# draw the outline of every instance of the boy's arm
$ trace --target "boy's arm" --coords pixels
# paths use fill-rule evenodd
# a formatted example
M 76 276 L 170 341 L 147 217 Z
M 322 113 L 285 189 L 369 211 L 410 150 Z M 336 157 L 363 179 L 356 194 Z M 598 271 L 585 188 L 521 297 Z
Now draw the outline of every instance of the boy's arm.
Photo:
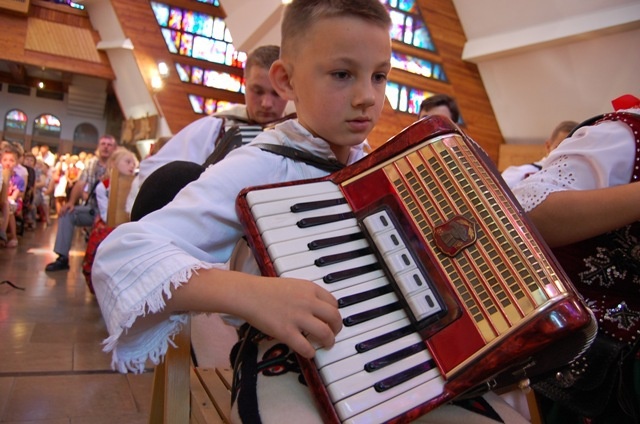
M 309 358 L 315 356 L 315 349 L 309 340 L 328 348 L 334 345 L 336 334 L 340 331 L 342 324 L 336 300 L 329 292 L 309 281 L 287 278 L 273 278 L 217 269 L 199 270 L 187 283 L 174 290 L 171 299 L 167 300 L 166 310 L 170 312 L 193 311 L 226 313 L 242 318 L 264 333 L 281 341 L 303 356 Z
M 616 229 L 640 220 L 640 184 L 634 183 L 612 187 L 590 190 L 572 190 L 550 193 L 545 200 L 529 212 L 528 214 L 547 243 L 552 247 L 560 246 L 584 240 Z

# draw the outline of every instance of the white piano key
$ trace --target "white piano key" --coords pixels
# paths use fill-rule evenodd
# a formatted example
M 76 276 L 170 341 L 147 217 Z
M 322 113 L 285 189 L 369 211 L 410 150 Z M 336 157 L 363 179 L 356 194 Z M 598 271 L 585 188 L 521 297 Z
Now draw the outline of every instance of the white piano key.
M 418 365 L 424 362 L 431 360 L 431 355 L 426 351 L 422 351 L 404 359 L 402 362 L 395 363 L 374 372 L 360 371 L 346 378 L 334 382 L 326 386 L 328 392 L 331 399 L 334 403 L 374 386 L 378 382 L 403 372 L 410 368 Z
M 350 356 L 342 360 L 335 362 L 320 369 L 320 373 L 325 384 L 328 385 L 334 382 L 347 377 L 363 370 L 364 365 L 374 360 L 379 359 L 413 345 L 417 343 L 424 343 L 418 333 L 413 333 L 378 347 L 369 351 Z
M 361 233 L 360 227 L 348 227 L 334 231 L 322 233 L 315 237 L 309 239 L 305 238 L 298 238 L 291 240 L 287 240 L 269 245 L 268 251 L 271 258 L 278 258 L 302 252 L 309 251 L 308 244 L 313 241 L 348 235 L 357 233 Z M 316 250 L 316 251 L 321 252 L 325 248 Z
M 377 247 L 381 254 L 385 254 L 393 251 L 397 249 L 405 248 L 404 242 L 397 230 L 393 229 L 379 233 L 371 234 L 372 239 Z
M 330 349 L 318 349 L 314 358 L 317 367 L 320 368 L 353 355 L 357 355 L 356 345 L 362 342 L 370 340 L 376 337 L 384 335 L 410 325 L 409 319 L 405 317 L 357 335 L 353 337 L 336 342 Z
M 357 220 L 354 218 L 350 218 L 321 225 L 304 228 L 300 228 L 294 225 L 284 228 L 266 230 L 261 235 L 264 245 L 267 246 L 283 241 L 301 238 L 305 238 L 310 241 L 320 235 L 321 236 L 328 232 L 347 229 L 357 226 Z
M 385 262 L 389 268 L 389 271 L 394 275 L 413 270 L 417 268 L 412 256 L 407 249 L 400 249 L 400 250 L 385 254 L 384 257 Z
M 445 381 L 436 368 L 382 393 L 378 393 L 372 388 L 363 391 L 334 405 L 338 415 L 344 424 L 368 424 L 385 422 L 442 394 L 444 390 Z
M 305 218 L 322 217 L 331 215 L 349 213 L 353 211 L 348 204 L 343 204 L 341 205 L 333 206 L 320 209 L 294 213 L 290 212 L 274 215 L 264 216 L 256 220 L 256 224 L 261 234 L 269 230 L 277 229 L 296 226 L 299 221 Z M 323 227 L 325 225 L 318 225 L 319 227 Z
M 309 193 L 319 194 L 324 193 L 338 193 L 343 197 L 338 186 L 330 181 L 322 181 L 320 182 L 287 186 L 277 187 L 251 191 L 247 193 L 246 200 L 250 207 L 256 204 L 269 202 L 286 199 L 295 199 L 309 195 Z
M 368 230 L 370 234 L 375 234 L 386 231 L 392 228 L 394 228 L 393 223 L 386 211 L 381 211 L 374 214 L 370 215 L 363 219 L 363 222 Z
M 309 266 L 316 266 L 314 262 L 317 259 L 328 256 L 343 253 L 348 253 L 369 247 L 367 240 L 362 239 L 335 246 L 328 247 L 324 249 L 312 251 L 308 250 L 308 251 L 282 257 L 278 257 L 273 263 L 274 267 L 279 274 L 296 269 Z M 321 269 L 327 268 L 326 267 L 317 267 Z
M 405 297 L 408 297 L 414 293 L 427 289 L 430 287 L 426 278 L 417 268 L 408 272 L 400 274 L 393 276 L 398 286 Z
M 417 320 L 422 320 L 440 311 L 441 308 L 431 290 L 428 289 L 420 292 L 415 293 L 406 299 L 411 310 Z

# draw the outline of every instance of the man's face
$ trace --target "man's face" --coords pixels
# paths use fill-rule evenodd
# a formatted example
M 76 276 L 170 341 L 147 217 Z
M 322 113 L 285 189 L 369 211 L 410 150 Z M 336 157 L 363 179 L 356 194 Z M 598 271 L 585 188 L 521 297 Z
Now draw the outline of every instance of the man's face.
M 287 101 L 279 96 L 274 90 L 270 81 L 268 69 L 257 66 L 253 66 L 246 74 L 246 88 L 245 99 L 248 117 L 258 123 L 263 124 L 273 121 L 282 117 Z
M 107 160 L 112 154 L 115 150 L 117 146 L 114 140 L 110 138 L 104 137 L 99 139 L 98 146 L 98 155 L 101 160 Z

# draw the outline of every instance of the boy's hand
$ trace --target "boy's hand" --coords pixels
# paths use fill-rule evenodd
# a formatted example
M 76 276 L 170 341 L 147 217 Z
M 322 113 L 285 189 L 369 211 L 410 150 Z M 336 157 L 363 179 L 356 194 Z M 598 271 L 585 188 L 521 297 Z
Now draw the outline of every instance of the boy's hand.
M 251 286 L 250 294 L 243 292 L 242 296 L 247 296 L 246 311 L 243 315 L 247 321 L 264 333 L 283 342 L 299 354 L 307 358 L 312 358 L 315 354 L 315 349 L 311 343 L 327 348 L 333 346 L 335 339 L 335 335 L 342 329 L 342 320 L 337 307 L 337 300 L 327 291 L 310 281 L 288 278 L 270 278 L 268 282 L 263 280 Z

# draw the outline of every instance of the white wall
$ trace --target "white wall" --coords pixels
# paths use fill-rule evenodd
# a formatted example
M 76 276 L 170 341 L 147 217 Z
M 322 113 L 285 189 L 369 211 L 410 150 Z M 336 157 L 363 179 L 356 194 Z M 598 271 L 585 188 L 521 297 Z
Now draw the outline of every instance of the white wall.
M 72 140 L 75 128 L 82 123 L 89 123 L 95 126 L 99 134 L 103 134 L 106 129 L 106 120 L 101 120 L 89 118 L 74 116 L 67 112 L 67 101 L 66 94 L 63 101 L 39 98 L 35 96 L 35 89 L 32 88 L 30 96 L 9 93 L 7 84 L 3 82 L 0 94 L 0 130 L 4 130 L 4 120 L 5 116 L 8 111 L 16 108 L 22 110 L 28 117 L 27 134 L 32 135 L 33 120 L 42 114 L 51 113 L 61 121 L 61 139 Z

